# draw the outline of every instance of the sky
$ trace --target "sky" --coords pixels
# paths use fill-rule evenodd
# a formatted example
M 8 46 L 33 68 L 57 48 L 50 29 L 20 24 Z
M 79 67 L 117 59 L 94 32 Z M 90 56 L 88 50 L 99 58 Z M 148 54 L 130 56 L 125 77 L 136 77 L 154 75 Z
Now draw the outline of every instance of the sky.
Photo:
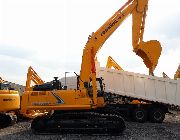
M 0 75 L 3 79 L 20 84 L 25 85 L 27 69 L 31 65 L 44 81 L 48 81 L 52 80 L 54 76 L 63 77 L 66 71 L 69 76 L 73 75 L 73 72 L 79 73 L 80 69 L 83 49 L 87 41 L 89 35 L 94 32 L 109 18 L 128 0 L 0 0 Z M 149 0 L 149 4 L 148 9 L 144 34 L 144 41 L 157 40 L 161 42 L 162 49 L 162 53 L 160 57 L 159 62 L 154 72 L 156 76 L 162 76 L 162 72 L 165 72 L 168 76 L 172 78 L 180 62 L 180 7 L 179 9 L 180 1 L 178 0 Z M 137 73 L 148 74 L 148 70 L 145 66 L 141 58 L 136 55 L 132 50 L 131 37 L 132 39 L 132 25 L 131 16 L 129 16 L 123 23 L 111 36 L 105 43 L 99 52 L 97 57 L 101 64 L 101 66 L 105 66 L 108 56 L 112 56 L 115 60 L 124 70 Z

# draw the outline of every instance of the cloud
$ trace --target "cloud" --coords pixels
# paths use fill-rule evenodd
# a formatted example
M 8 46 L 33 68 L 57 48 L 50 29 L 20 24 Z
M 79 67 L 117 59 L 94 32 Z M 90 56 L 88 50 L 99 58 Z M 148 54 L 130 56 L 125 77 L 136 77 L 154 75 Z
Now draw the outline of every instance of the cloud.
M 156 24 L 152 26 L 152 25 L 148 23 L 148 30 L 147 28 L 148 33 L 155 33 L 159 36 L 164 36 L 168 38 L 169 39 L 179 38 L 180 36 L 180 31 L 179 33 L 180 27 L 180 13 L 177 13 L 175 14 L 165 18 L 160 19 L 162 20 L 157 20 Z M 153 27 L 151 28 L 149 28 L 149 27 Z M 146 31 L 146 28 L 145 29 Z
M 166 54 L 162 54 L 159 60 L 159 63 L 157 67 L 155 72 L 160 76 L 162 75 L 162 72 L 164 72 L 170 77 L 173 79 L 175 73 L 180 63 L 180 43 L 179 46 L 177 48 L 169 49 L 167 53 Z
M 53 76 L 63 77 L 65 71 L 75 72 L 79 73 L 81 65 L 82 53 L 88 37 L 88 35 L 95 31 L 118 9 L 127 1 L 125 0 L 120 1 L 118 0 L 113 1 L 107 0 L 93 0 L 89 1 L 79 0 L 61 0 L 63 1 L 37 0 L 28 1 L 22 0 L 11 0 L 7 2 L 5 0 L 2 4 L 2 13 L 0 13 L 0 62 L 2 67 L 0 70 L 2 77 L 25 84 L 27 69 L 29 65 L 32 65 L 33 67 L 44 81 L 52 80 Z M 145 41 L 153 39 L 159 40 L 162 44 L 163 50 L 156 72 L 159 76 L 163 70 L 172 77 L 179 61 L 179 50 L 180 44 L 179 23 L 180 13 L 178 0 L 173 1 L 155 0 L 149 0 L 149 9 L 147 15 L 144 36 Z M 141 73 L 148 73 L 148 70 L 140 57 L 136 56 L 132 50 L 131 17 L 128 17 L 123 23 L 105 43 L 99 52 L 98 57 L 103 66 L 105 66 L 107 58 L 110 54 L 125 70 Z M 166 62 L 166 66 L 162 64 Z
M 25 48 L 14 46 L 4 45 L 0 44 L 0 55 L 8 56 L 14 58 L 23 58 L 25 59 L 31 56 L 32 56 L 33 52 L 34 53 L 31 49 Z
M 28 68 L 28 65 L 31 65 L 31 62 L 23 58 L 18 58 L 4 55 L 0 55 L 0 62 L 1 66 L 0 73 L 1 77 L 6 80 L 17 83 L 25 85 L 23 84 L 25 84 L 27 68 Z
M 179 38 L 180 36 L 180 31 L 179 33 L 180 29 L 180 25 L 179 27 L 180 23 L 180 14 L 176 16 L 173 16 L 168 19 L 168 23 L 166 24 L 163 23 L 167 22 L 167 19 L 166 21 L 164 20 L 161 25 L 162 25 L 161 28 L 158 29 L 159 34 L 164 34 L 166 35 L 168 39 Z

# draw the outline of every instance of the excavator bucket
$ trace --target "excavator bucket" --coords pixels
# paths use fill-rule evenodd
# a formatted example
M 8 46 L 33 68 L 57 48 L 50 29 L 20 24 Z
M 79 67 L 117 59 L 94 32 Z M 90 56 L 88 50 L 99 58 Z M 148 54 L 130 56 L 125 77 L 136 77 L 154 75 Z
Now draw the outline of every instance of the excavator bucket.
M 139 45 L 137 50 L 135 51 L 137 55 L 141 57 L 143 59 L 144 63 L 145 64 L 148 69 L 149 67 L 149 74 L 152 75 L 153 75 L 153 72 L 156 67 L 158 63 L 158 60 L 161 54 L 162 49 L 159 41 L 155 40 L 149 40 L 151 41 L 143 42 Z

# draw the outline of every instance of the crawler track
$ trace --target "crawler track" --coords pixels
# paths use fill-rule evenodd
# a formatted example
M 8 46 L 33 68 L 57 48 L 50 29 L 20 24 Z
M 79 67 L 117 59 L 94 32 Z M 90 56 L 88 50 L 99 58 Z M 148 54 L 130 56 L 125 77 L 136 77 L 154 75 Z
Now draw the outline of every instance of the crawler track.
M 31 127 L 32 131 L 36 134 L 49 134 L 60 133 L 65 134 L 63 133 L 83 134 L 118 134 L 122 133 L 125 129 L 125 123 L 123 119 L 119 116 L 111 114 L 103 114 L 96 112 L 84 112 L 78 111 L 76 112 L 74 111 L 72 112 L 54 113 L 54 115 L 50 117 L 48 116 L 39 117 L 33 120 Z
M 17 118 L 15 114 L 7 113 L 0 113 L 0 128 L 2 128 L 15 124 L 17 120 Z

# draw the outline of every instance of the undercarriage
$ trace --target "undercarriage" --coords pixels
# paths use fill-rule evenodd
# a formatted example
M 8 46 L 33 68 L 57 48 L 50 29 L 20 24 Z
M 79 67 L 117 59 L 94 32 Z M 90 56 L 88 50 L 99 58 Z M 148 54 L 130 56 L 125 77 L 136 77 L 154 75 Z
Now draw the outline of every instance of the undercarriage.
M 51 116 L 44 116 L 38 117 L 34 119 L 31 125 L 31 127 L 32 131 L 36 134 L 51 134 L 58 133 L 62 134 L 65 133 L 84 134 L 120 134 L 124 131 L 125 127 L 125 123 L 121 116 L 110 114 L 105 114 L 94 111 L 55 111 L 53 115 Z
M 0 128 L 2 128 L 6 127 L 10 125 L 14 125 L 12 124 L 16 123 L 17 119 L 17 116 L 13 113 L 0 113 Z

